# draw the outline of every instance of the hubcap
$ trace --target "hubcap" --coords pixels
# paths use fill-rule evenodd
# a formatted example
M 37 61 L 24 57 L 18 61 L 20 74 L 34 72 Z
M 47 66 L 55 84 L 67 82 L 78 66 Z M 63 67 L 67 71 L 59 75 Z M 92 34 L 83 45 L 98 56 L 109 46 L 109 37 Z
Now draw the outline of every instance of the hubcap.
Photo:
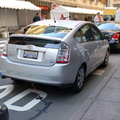
M 107 56 L 109 56 L 109 52 L 107 52 L 106 55 L 105 60 L 105 64 L 109 63 L 108 62 L 109 57 Z
M 78 83 L 78 87 L 81 88 L 83 86 L 84 78 L 85 72 L 84 74 L 84 69 L 82 68 L 81 67 L 78 74 L 77 83 Z

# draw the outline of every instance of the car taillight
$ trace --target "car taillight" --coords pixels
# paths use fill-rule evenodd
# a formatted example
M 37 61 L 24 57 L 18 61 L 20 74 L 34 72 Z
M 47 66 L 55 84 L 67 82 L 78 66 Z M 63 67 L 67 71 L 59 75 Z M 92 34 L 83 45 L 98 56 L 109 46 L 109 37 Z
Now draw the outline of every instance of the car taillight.
M 8 56 L 6 51 L 7 49 L 7 44 L 5 44 L 3 51 L 2 56 L 6 56 L 7 57 Z
M 112 39 L 110 40 L 118 41 L 120 36 L 118 33 L 115 33 L 112 37 Z
M 63 43 L 61 43 L 59 48 L 57 58 L 56 63 L 68 63 L 70 58 L 70 50 L 69 46 Z

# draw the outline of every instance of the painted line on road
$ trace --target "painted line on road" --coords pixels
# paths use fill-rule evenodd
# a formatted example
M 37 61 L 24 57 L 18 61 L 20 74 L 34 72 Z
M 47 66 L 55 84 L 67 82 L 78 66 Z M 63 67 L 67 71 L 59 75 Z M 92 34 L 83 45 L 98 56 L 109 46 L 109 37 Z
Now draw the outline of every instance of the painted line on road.
M 6 44 L 1 44 L 0 47 L 4 47 L 5 45 Z
M 99 69 L 98 71 L 98 69 L 94 71 L 90 74 L 101 76 L 105 71 L 106 70 L 101 70 Z

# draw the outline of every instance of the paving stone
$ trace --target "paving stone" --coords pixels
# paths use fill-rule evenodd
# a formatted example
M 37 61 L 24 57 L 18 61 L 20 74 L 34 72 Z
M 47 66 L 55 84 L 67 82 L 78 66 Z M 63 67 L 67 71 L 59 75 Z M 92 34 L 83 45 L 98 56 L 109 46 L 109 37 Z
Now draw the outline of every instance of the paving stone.
M 119 102 L 120 104 L 120 89 L 116 89 L 108 87 L 105 87 L 98 97 L 97 99 L 100 100 L 108 101 Z
M 112 78 L 108 83 L 106 86 L 107 87 L 113 88 L 120 89 L 120 79 L 118 78 Z
M 115 73 L 114 73 L 112 77 L 116 78 L 120 78 L 120 66 Z
M 81 120 L 119 120 L 120 118 L 120 111 L 119 113 L 120 109 L 120 104 L 112 102 L 102 101 L 97 100 L 97 101 L 94 102 L 94 103 L 89 109 L 86 113 Z

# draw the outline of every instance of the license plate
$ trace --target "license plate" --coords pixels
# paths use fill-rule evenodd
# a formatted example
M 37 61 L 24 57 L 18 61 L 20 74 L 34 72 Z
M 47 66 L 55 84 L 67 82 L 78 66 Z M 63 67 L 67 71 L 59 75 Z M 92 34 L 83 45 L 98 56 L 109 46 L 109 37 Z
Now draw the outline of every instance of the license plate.
M 38 52 L 36 51 L 29 51 L 25 50 L 23 56 L 24 58 L 37 59 L 38 55 Z

